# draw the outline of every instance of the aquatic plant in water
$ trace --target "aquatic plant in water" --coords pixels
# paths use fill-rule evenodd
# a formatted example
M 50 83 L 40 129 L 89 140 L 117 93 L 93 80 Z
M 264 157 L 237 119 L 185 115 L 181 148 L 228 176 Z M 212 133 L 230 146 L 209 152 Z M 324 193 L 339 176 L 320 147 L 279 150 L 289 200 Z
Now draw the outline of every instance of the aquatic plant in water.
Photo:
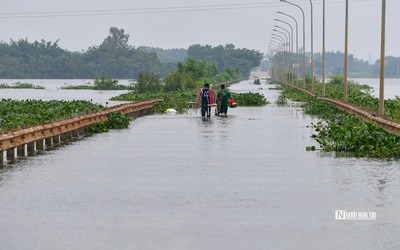
M 370 157 L 381 158 L 400 157 L 400 137 L 383 130 L 374 123 L 365 122 L 356 116 L 340 110 L 333 105 L 307 95 L 293 88 L 285 87 L 281 94 L 288 98 L 297 98 L 304 102 L 302 106 L 304 112 L 310 115 L 314 115 L 321 119 L 317 122 L 311 124 L 316 134 L 312 135 L 320 145 L 322 150 L 328 152 L 332 151 L 337 152 L 348 152 L 358 157 Z M 369 95 L 358 94 L 359 103 L 365 102 L 369 104 L 371 99 Z M 312 147 L 307 147 L 306 150 L 313 150 Z M 398 106 L 398 103 L 393 104 Z
M 88 101 L 69 101 L 53 100 L 49 101 L 37 100 L 22 100 L 2 99 L 0 102 L 0 120 L 1 118 L 0 128 L 5 129 L 14 129 L 20 126 L 25 126 L 37 124 L 51 121 L 75 115 L 83 114 L 96 111 L 103 108 L 103 105 L 94 104 Z

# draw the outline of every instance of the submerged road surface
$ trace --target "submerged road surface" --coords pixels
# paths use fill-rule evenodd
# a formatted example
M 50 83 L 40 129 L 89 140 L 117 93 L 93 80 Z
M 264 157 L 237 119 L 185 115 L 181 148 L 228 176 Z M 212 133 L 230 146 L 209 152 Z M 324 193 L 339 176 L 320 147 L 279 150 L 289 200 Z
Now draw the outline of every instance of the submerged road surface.
M 398 161 L 337 157 L 317 151 L 308 153 L 305 146 L 318 145 L 310 137 L 312 130 L 306 126 L 313 120 L 294 105 L 280 107 L 273 103 L 279 93 L 262 83 L 263 89 L 244 81 L 230 88 L 236 91 L 258 91 L 264 93 L 271 104 L 263 107 L 241 107 L 230 109 L 228 118 L 213 117 L 206 121 L 193 111 L 183 115 L 155 115 L 142 117 L 132 122 L 129 129 L 91 136 L 7 165 L 0 169 L 0 249 L 28 249 L 32 250 L 55 249 L 228 249 L 400 249 L 400 165 Z M 335 210 L 350 212 L 370 212 L 369 220 L 335 220 Z

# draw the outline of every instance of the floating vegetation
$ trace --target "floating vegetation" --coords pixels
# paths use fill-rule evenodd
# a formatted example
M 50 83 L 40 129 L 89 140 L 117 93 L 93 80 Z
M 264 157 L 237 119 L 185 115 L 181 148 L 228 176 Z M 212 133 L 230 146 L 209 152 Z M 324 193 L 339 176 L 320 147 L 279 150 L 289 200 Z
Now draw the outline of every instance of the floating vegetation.
M 85 127 L 85 133 L 100 133 L 107 132 L 111 129 L 121 129 L 128 128 L 131 120 L 128 116 L 123 114 L 119 112 L 112 112 L 108 114 L 108 120 L 90 125 L 90 126 Z
M 281 105 L 286 105 L 288 103 L 288 99 L 284 96 L 283 95 L 279 95 L 276 101 L 275 102 L 276 104 Z
M 106 76 L 102 76 L 101 78 L 95 78 L 94 81 L 94 85 L 88 85 L 90 84 L 84 85 L 70 85 L 61 87 L 61 89 L 75 89 L 82 90 L 86 89 L 91 90 L 132 90 L 133 86 L 120 85 L 118 80 L 112 79 Z
M 62 86 L 61 89 L 73 89 L 78 90 L 93 89 L 93 86 L 87 85 L 69 85 L 65 86 Z
M 99 87 L 87 85 L 70 85 L 66 86 L 62 86 L 61 89 L 65 89 L 85 90 L 132 90 L 132 86 L 120 85 L 113 86 L 111 87 L 107 87 L 101 86 Z
M 100 110 L 104 107 L 102 105 L 94 104 L 88 101 L 69 101 L 53 100 L 49 101 L 37 100 L 22 100 L 2 99 L 0 102 L 0 120 L 1 118 L 0 127 L 2 129 L 14 129 L 20 126 L 25 126 L 37 124 L 52 121 L 70 116 L 83 114 Z
M 0 89 L 45 89 L 45 87 L 44 86 L 36 85 L 29 83 L 15 82 L 17 83 L 8 84 L 4 83 L 0 84 Z
M 119 112 L 112 112 L 108 114 L 109 129 L 119 129 L 128 128 L 130 122 L 130 118 L 126 115 Z
M 400 137 L 390 133 L 377 126 L 375 123 L 369 123 L 364 121 L 356 116 L 340 110 L 331 104 L 310 96 L 296 89 L 285 86 L 281 94 L 282 98 L 288 98 L 303 102 L 302 106 L 304 113 L 315 116 L 319 118 L 318 122 L 310 124 L 316 133 L 311 136 L 315 138 L 325 152 L 345 152 L 350 153 L 354 156 L 359 157 L 388 158 L 392 157 L 396 158 L 400 157 Z M 374 97 L 367 93 L 361 91 L 361 89 L 357 92 L 354 87 L 350 92 L 349 99 L 355 102 L 362 107 L 372 108 L 375 102 Z M 389 100 L 387 108 L 390 114 L 398 115 L 399 103 L 398 99 L 394 102 Z M 311 147 L 306 147 L 306 150 L 316 150 Z
M 268 103 L 264 95 L 263 95 L 259 93 L 254 93 L 248 92 L 250 93 L 232 93 L 232 95 L 236 102 L 238 106 L 262 106 L 267 104 Z

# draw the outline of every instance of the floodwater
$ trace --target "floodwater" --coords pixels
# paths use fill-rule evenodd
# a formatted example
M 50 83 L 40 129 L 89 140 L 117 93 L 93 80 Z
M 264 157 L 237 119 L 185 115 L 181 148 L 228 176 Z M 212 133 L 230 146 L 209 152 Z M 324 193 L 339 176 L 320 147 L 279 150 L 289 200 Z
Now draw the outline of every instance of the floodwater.
M 400 79 L 398 78 L 386 78 L 384 81 L 384 98 L 387 99 L 394 99 L 397 97 L 395 96 L 400 96 Z M 353 80 L 361 84 L 366 84 L 372 87 L 374 97 L 379 97 L 380 78 L 355 78 Z
M 400 249 L 400 163 L 395 160 L 363 159 L 306 151 L 306 146 L 318 145 L 310 136 L 313 132 L 308 126 L 314 119 L 304 115 L 294 103 L 282 108 L 273 103 L 279 93 L 263 83 L 261 90 L 249 81 L 244 81 L 230 88 L 239 92 L 257 91 L 263 93 L 272 104 L 262 107 L 241 107 L 230 109 L 228 118 L 213 117 L 205 120 L 193 110 L 183 115 L 170 114 L 145 116 L 133 121 L 128 129 L 90 136 L 40 153 L 34 157 L 20 158 L 0 169 L 0 249 L 174 249 L 240 250 L 248 249 Z M 376 213 L 376 220 L 335 220 L 335 210 Z
M 120 90 L 104 91 L 88 90 L 60 89 L 63 87 L 74 85 L 85 85 L 89 84 L 93 85 L 94 80 L 86 79 L 82 79 L 76 80 L 72 79 L 0 79 L 0 83 L 11 85 L 18 82 L 31 84 L 45 87 L 45 89 L 0 89 L 0 99 L 3 98 L 8 99 L 8 98 L 21 100 L 30 99 L 41 99 L 46 101 L 50 100 L 59 99 L 71 101 L 74 100 L 85 100 L 107 106 L 119 104 L 125 102 L 109 102 L 110 98 L 127 92 L 128 91 Z M 119 80 L 119 84 L 124 85 L 129 85 L 129 80 Z

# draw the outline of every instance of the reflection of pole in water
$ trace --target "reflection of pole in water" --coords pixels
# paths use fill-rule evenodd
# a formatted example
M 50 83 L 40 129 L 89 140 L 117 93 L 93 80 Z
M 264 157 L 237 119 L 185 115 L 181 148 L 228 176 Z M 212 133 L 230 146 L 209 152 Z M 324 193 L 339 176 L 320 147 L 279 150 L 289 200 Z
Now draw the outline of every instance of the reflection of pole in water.
M 398 63 L 397 72 L 397 77 L 400 77 L 400 63 Z

